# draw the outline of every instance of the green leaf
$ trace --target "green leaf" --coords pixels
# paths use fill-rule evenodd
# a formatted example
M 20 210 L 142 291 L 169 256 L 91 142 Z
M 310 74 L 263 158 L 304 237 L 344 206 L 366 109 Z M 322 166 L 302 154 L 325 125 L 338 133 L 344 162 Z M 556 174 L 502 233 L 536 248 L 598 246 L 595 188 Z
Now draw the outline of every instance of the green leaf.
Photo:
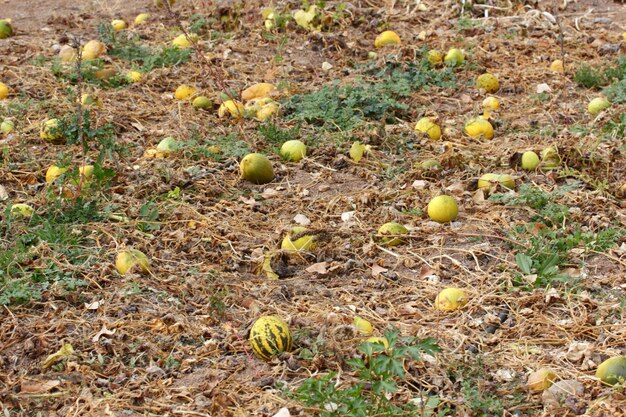
M 518 252 L 515 257 L 516 261 L 517 264 L 521 271 L 526 275 L 531 274 L 532 258 L 520 252 Z

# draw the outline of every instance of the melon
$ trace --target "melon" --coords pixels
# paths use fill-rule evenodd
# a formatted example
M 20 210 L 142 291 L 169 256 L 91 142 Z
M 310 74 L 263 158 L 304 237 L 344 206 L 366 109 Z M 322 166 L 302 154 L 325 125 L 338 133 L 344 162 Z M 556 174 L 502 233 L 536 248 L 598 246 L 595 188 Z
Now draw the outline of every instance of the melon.
M 620 383 L 624 384 L 626 380 L 626 356 L 616 356 L 606 360 L 599 365 L 596 371 L 596 376 L 603 382 L 609 385 L 614 385 Z
M 457 310 L 463 307 L 468 302 L 468 298 L 466 294 L 462 289 L 450 287 L 451 288 L 446 288 L 439 293 L 436 298 L 434 303 L 434 307 L 439 310 L 444 311 L 452 311 Z
M 379 236 L 390 235 L 403 235 L 408 233 L 408 229 L 404 225 L 394 222 L 389 222 L 384 224 L 379 228 L 378 233 Z M 403 239 L 399 237 L 382 237 L 381 240 L 384 245 L 389 246 L 396 246 L 405 243 Z
M 61 130 L 61 122 L 57 119 L 53 118 L 45 121 L 40 131 L 40 137 L 46 141 L 50 143 L 57 144 L 63 143 L 65 139 Z
M 539 156 L 533 151 L 527 151 L 522 154 L 521 163 L 522 169 L 529 171 L 535 170 L 538 166 L 540 162 Z
M 115 265 L 116 265 L 116 269 L 120 275 L 124 275 L 133 269 L 133 268 L 138 267 L 141 272 L 145 273 L 149 272 L 150 267 L 148 258 L 145 254 L 138 250 L 132 249 L 128 250 L 122 251 L 117 254 Z
M 440 223 L 446 223 L 455 220 L 458 214 L 458 205 L 453 197 L 445 195 L 440 195 L 430 200 L 427 209 L 428 216 L 433 220 Z
M 496 93 L 499 89 L 499 80 L 492 74 L 488 73 L 484 73 L 477 77 L 476 84 L 477 88 L 483 89 L 488 93 Z
M 378 48 L 389 45 L 398 45 L 402 42 L 398 34 L 392 31 L 384 31 L 376 37 L 375 42 L 375 47 Z
M 299 140 L 289 140 L 282 145 L 280 150 L 280 154 L 285 160 L 295 162 L 299 161 L 306 156 L 307 152 L 306 145 Z
M 307 231 L 307 229 L 301 226 L 295 226 L 284 238 L 281 243 L 281 249 L 287 252 L 292 253 L 303 251 L 308 251 L 314 249 L 316 245 L 315 236 L 306 234 L 303 233 Z M 292 241 L 291 237 L 297 235 L 301 236 L 296 239 Z
M 270 360 L 277 355 L 283 352 L 289 352 L 292 348 L 292 336 L 289 327 L 285 321 L 278 317 L 274 316 L 263 316 L 256 320 L 250 331 L 249 340 L 253 350 L 258 357 L 266 361 Z
M 271 163 L 267 157 L 258 153 L 252 153 L 245 156 L 240 163 L 240 172 L 242 179 L 247 180 L 256 184 L 265 184 L 270 182 L 273 180 L 274 176 L 273 168 Z
M 427 117 L 422 117 L 416 124 L 415 129 L 416 133 L 422 133 L 427 135 L 432 140 L 439 140 L 441 137 L 441 130 L 440 126 L 435 123 L 431 118 Z

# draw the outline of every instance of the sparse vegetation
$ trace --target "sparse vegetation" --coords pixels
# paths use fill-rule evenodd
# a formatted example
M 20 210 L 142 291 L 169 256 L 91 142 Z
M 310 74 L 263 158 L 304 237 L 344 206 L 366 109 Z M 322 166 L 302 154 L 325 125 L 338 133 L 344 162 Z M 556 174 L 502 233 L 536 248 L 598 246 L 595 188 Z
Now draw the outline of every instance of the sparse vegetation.
M 622 369 L 624 311 L 626 156 L 626 69 L 617 2 L 560 2 L 558 10 L 537 2 L 433 1 L 411 2 L 277 1 L 261 4 L 244 1 L 41 2 L 5 0 L 2 4 L 0 51 L 0 397 L 3 415 L 277 416 L 376 417 L 614 416 L 624 409 Z M 554 382 L 560 392 L 552 402 L 542 392 Z M 561 391 L 567 384 L 585 393 L 567 397 Z

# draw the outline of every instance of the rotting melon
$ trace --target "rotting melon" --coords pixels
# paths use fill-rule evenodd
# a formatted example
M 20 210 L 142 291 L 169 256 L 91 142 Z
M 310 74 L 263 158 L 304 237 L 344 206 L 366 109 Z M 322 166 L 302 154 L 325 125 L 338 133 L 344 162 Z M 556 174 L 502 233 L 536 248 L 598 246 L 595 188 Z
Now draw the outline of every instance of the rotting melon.
M 256 320 L 250 331 L 249 340 L 253 350 L 258 357 L 268 362 L 273 357 L 283 352 L 292 350 L 292 336 L 289 327 L 285 321 L 278 317 L 274 316 L 263 316 Z
M 150 269 L 149 260 L 147 256 L 142 252 L 133 248 L 128 250 L 122 251 L 117 254 L 115 263 L 116 269 L 120 275 L 124 275 L 136 267 L 138 267 L 139 271 L 143 273 L 148 273 Z
M 379 228 L 378 233 L 379 236 L 390 235 L 404 235 L 408 233 L 408 229 L 403 225 L 396 222 L 389 222 L 384 224 Z M 399 237 L 381 237 L 381 241 L 384 245 L 389 246 L 396 246 L 405 243 L 403 239 Z
M 441 291 L 437 296 L 434 303 L 435 308 L 441 311 L 452 311 L 457 310 L 463 307 L 468 302 L 468 298 L 466 294 L 462 289 L 452 287 L 448 287 Z
M 281 243 L 281 249 L 287 252 L 292 253 L 303 251 L 309 251 L 315 248 L 316 245 L 315 236 L 313 235 L 306 234 L 307 229 L 301 226 L 295 226 L 284 238 Z M 292 237 L 295 237 L 298 236 L 298 238 L 292 241 Z

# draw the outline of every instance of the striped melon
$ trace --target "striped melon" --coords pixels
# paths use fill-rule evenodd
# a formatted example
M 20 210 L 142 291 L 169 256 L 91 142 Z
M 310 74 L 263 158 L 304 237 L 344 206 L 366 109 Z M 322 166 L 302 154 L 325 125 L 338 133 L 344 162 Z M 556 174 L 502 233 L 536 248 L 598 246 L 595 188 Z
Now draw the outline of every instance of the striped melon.
M 263 316 L 254 323 L 250 331 L 249 339 L 253 349 L 257 356 L 262 359 L 268 361 L 274 356 L 286 351 L 290 351 L 292 347 L 292 336 L 287 323 L 278 317 L 272 316 Z

